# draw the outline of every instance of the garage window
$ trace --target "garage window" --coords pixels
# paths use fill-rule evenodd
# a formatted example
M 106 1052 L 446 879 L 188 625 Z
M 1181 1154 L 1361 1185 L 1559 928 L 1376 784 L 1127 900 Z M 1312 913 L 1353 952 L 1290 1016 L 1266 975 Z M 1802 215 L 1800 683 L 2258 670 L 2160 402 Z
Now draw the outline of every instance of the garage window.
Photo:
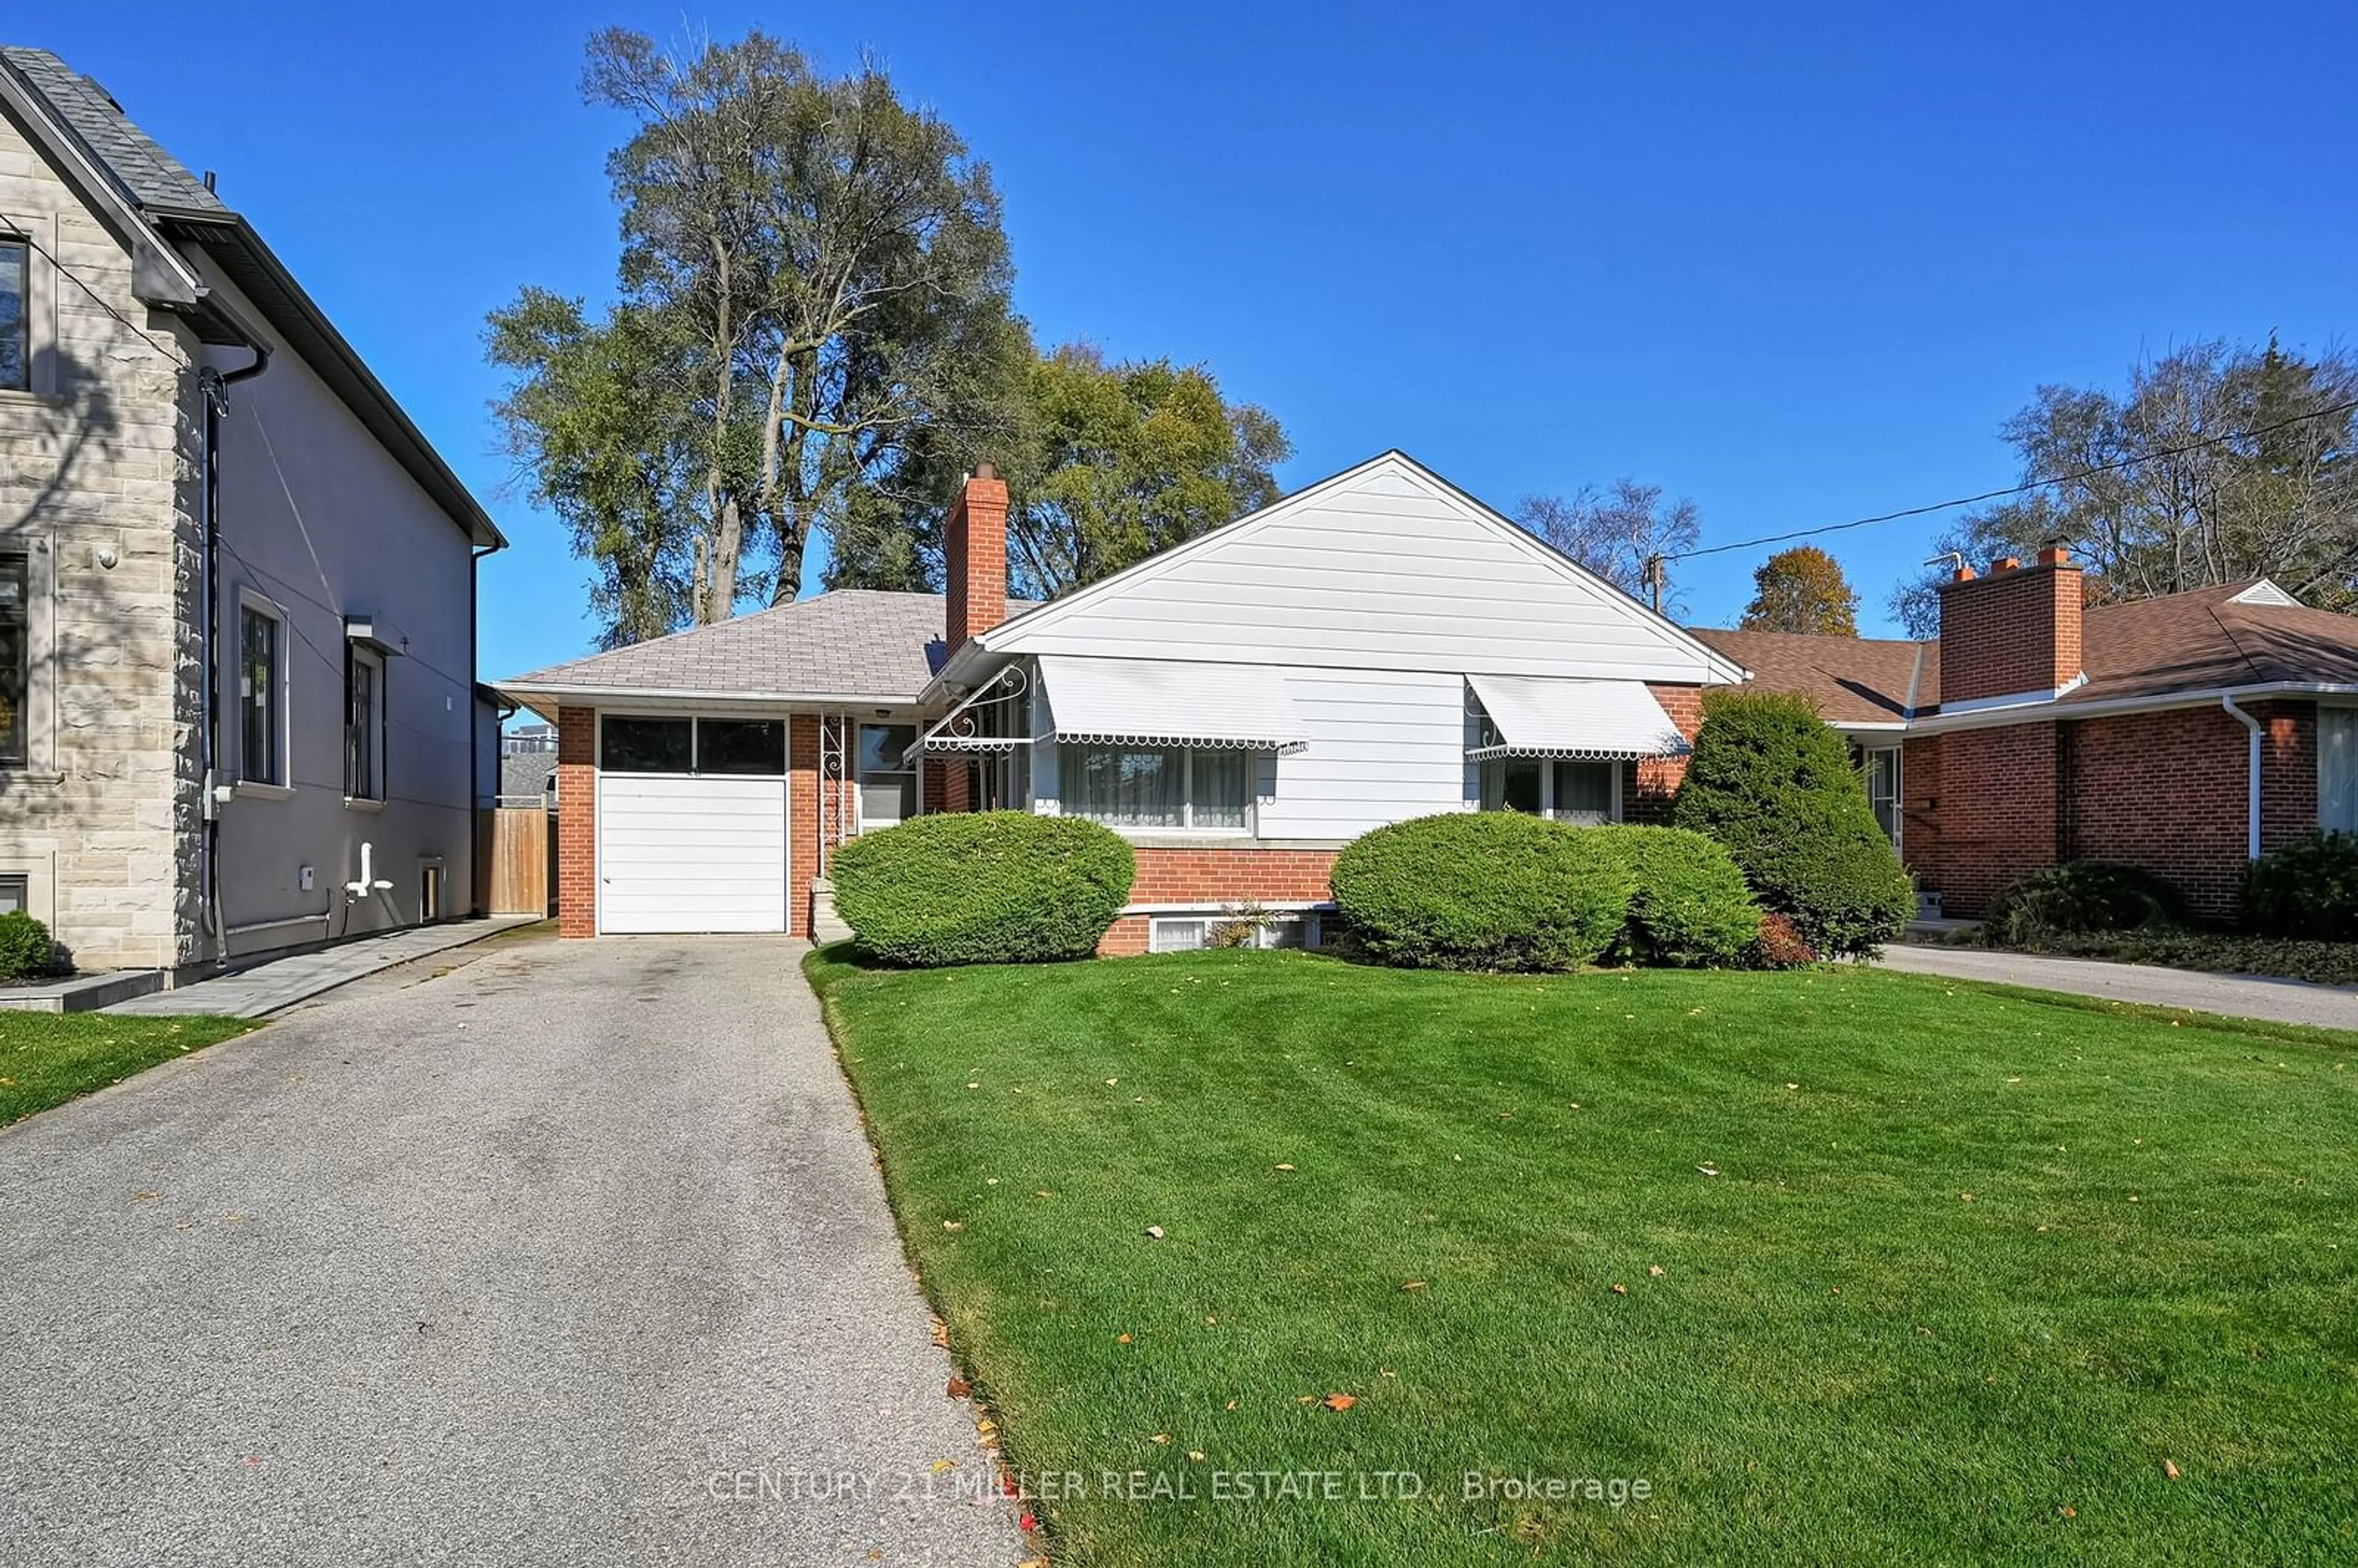
M 607 773 L 685 773 L 692 772 L 693 720 L 684 718 L 632 718 L 611 716 L 602 719 L 600 765 Z
M 621 773 L 783 776 L 786 771 L 786 725 L 784 719 L 606 716 L 601 722 L 600 765 L 605 772 Z
M 785 770 L 785 723 L 779 719 L 703 719 L 696 720 L 696 771 L 700 773 L 782 775 Z

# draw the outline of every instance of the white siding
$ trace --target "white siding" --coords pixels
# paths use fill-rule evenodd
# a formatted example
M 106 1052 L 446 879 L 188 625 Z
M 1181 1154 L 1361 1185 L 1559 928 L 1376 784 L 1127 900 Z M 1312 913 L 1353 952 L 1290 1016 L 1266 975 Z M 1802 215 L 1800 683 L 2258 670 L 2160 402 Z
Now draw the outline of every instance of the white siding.
M 987 640 L 994 651 L 1263 663 L 1311 667 L 1697 682 L 1714 677 L 1711 654 L 1617 589 L 1571 568 L 1516 529 L 1397 457 L 1386 457 L 1113 579 L 1104 589 L 1034 613 Z
M 1389 822 L 1461 808 L 1466 804 L 1464 682 L 1455 674 L 1303 669 L 1287 676 L 1287 689 L 1309 732 L 1310 747 L 1301 753 L 1263 761 L 1257 835 L 1264 838 L 1347 838 Z
M 599 929 L 607 933 L 781 932 L 786 929 L 787 812 L 784 780 L 756 777 L 600 774 L 596 806 Z

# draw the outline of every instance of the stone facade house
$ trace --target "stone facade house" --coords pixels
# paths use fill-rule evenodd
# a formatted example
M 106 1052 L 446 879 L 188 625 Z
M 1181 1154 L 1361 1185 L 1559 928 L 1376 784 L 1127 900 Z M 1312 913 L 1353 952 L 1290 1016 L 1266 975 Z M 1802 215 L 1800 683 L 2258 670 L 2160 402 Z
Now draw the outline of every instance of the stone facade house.
M 475 559 L 503 543 L 493 524 L 246 220 L 140 131 L 100 86 L 46 51 L 0 48 L 0 904 L 39 915 L 81 967 L 172 969 L 469 912 L 473 809 L 495 757 L 494 711 L 474 679 Z

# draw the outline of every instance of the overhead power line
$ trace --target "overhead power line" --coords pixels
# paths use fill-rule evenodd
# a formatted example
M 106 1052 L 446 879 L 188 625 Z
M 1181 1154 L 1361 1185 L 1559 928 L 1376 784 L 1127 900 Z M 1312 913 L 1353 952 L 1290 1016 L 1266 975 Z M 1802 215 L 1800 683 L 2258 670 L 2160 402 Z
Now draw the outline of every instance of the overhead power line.
M 2079 481 L 2163 459 L 2232 442 L 2247 440 L 2305 422 L 2358 410 L 2358 399 L 2352 399 L 2263 425 L 2169 447 L 2160 448 L 2061 475 L 1866 517 L 1796 530 L 1769 536 L 1664 554 L 1660 560 L 1673 561 L 1756 548 L 1926 515 Z

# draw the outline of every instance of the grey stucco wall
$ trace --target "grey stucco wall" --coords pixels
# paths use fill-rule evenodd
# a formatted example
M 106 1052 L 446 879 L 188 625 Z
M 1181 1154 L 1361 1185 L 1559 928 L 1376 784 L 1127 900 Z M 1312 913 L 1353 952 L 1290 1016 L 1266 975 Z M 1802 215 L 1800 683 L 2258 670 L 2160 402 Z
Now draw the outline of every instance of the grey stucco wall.
M 471 903 L 472 806 L 480 789 L 471 761 L 479 718 L 474 690 L 471 542 L 304 362 L 280 352 L 262 376 L 232 387 L 222 433 L 220 509 L 222 695 L 234 700 L 240 605 L 252 593 L 285 615 L 290 794 L 241 788 L 222 809 L 219 882 L 226 925 L 250 928 L 232 939 L 232 953 L 391 928 L 422 919 L 425 867 L 440 862 L 443 916 L 467 914 Z M 347 800 L 344 791 L 344 643 L 347 615 L 367 615 L 393 653 L 385 661 L 383 804 Z M 371 846 L 372 877 L 393 885 L 352 899 L 342 885 L 358 878 L 362 843 Z M 246 362 L 241 351 L 220 351 L 224 370 Z M 224 765 L 237 752 L 234 729 L 224 738 Z M 260 314 L 237 300 L 249 321 Z

